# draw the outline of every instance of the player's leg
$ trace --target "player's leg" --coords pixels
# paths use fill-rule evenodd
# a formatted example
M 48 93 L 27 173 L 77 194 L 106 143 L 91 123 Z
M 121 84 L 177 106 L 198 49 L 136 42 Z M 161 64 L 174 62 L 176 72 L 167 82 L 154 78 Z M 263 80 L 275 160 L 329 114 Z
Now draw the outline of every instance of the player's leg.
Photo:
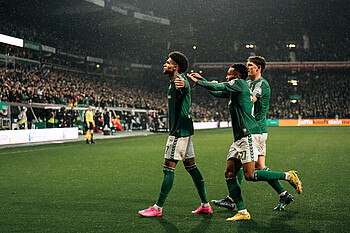
M 173 185 L 174 179 L 174 173 L 177 162 L 178 161 L 173 160 L 165 159 L 163 169 L 164 176 L 159 195 L 156 205 L 161 208 L 163 205 Z
M 260 154 L 260 152 L 259 150 L 258 160 L 255 165 L 255 169 L 258 170 L 262 170 L 266 167 L 265 162 L 265 156 Z
M 301 194 L 302 190 L 301 182 L 297 176 L 296 171 L 282 172 L 275 172 L 267 170 L 255 170 L 255 164 L 253 168 L 251 164 L 247 164 L 246 167 L 244 165 L 243 167 L 245 179 L 249 181 L 267 181 L 286 180 L 296 189 L 297 193 Z M 243 164 L 255 161 L 255 163 L 258 159 L 258 148 L 256 142 L 259 140 L 254 139 L 248 134 L 248 142 L 249 150 L 243 151 L 242 158 L 242 162 Z M 252 135 L 255 137 L 259 137 L 259 135 Z M 242 138 L 242 140 L 244 139 L 246 138 Z
M 227 162 L 227 167 L 225 172 L 225 176 L 228 189 L 229 193 L 229 198 L 230 196 L 236 205 L 238 210 L 238 212 L 233 217 L 229 218 L 227 218 L 227 221 L 233 221 L 248 220 L 251 218 L 250 215 L 247 210 L 241 193 L 241 187 L 236 177 L 242 166 L 241 160 L 240 160 L 236 158 L 230 158 Z
M 245 205 L 242 198 L 240 185 L 237 181 L 236 176 L 242 165 L 240 160 L 235 158 L 230 158 L 227 162 L 227 166 L 225 172 L 225 177 L 229 194 L 229 195 L 237 205 L 238 210 L 243 209 L 245 209 Z
M 268 170 L 255 170 L 253 174 L 253 180 L 250 174 L 246 176 L 245 176 L 248 181 L 268 181 L 285 180 L 289 182 L 296 190 L 298 194 L 302 194 L 302 189 L 301 182 L 297 175 L 296 171 L 282 172 L 276 172 Z
M 247 177 L 245 174 L 245 178 L 249 181 L 268 181 L 268 182 L 272 181 L 285 180 L 287 181 L 294 187 L 298 194 L 302 194 L 302 187 L 301 182 L 297 175 L 296 171 L 282 172 L 275 172 L 268 169 L 263 169 L 265 170 L 255 170 L 253 173 L 253 179 L 251 173 L 247 174 Z
M 157 202 L 154 206 L 152 206 L 147 209 L 137 212 L 141 215 L 146 217 L 161 216 L 162 216 L 162 208 L 165 201 L 173 185 L 174 179 L 174 173 L 178 160 L 181 160 L 175 152 L 176 152 L 176 147 L 178 140 L 178 139 L 173 136 L 169 136 L 167 141 L 165 153 L 165 158 L 163 167 L 163 171 L 164 175 L 162 183 Z
M 278 194 L 280 196 L 278 205 L 274 208 L 275 211 L 284 210 L 287 205 L 291 203 L 294 199 L 293 196 L 286 191 L 283 186 L 279 180 L 274 180 L 270 181 L 267 181 L 268 183 Z M 265 165 L 266 157 L 266 142 L 268 135 L 267 133 L 263 133 L 260 139 L 260 142 L 258 142 L 258 149 L 259 155 L 258 160 L 256 164 L 256 170 L 263 170 L 270 171 L 270 169 Z
M 225 177 L 226 181 L 229 190 L 232 185 L 236 185 L 234 181 L 231 179 L 235 178 L 239 186 L 241 185 L 243 178 L 243 172 L 242 167 L 241 169 L 241 163 L 236 162 L 240 167 L 234 168 L 236 167 L 232 167 L 234 163 L 232 160 L 234 158 L 240 160 L 242 152 L 242 150 L 246 150 L 250 148 L 247 146 L 247 140 L 243 139 L 240 139 L 232 144 L 229 150 L 227 157 L 227 167 L 225 173 Z M 236 205 L 234 201 L 232 196 L 230 194 L 226 197 L 220 200 L 212 200 L 212 203 L 218 206 L 233 210 L 234 209 Z M 245 149 L 241 148 L 245 146 Z M 245 140 L 246 142 L 242 142 Z
M 158 216 L 162 216 L 162 208 L 165 201 L 173 185 L 174 179 L 174 173 L 177 162 L 177 161 L 173 160 L 165 159 L 163 169 L 164 176 L 158 198 L 157 203 L 153 206 L 152 206 L 147 209 L 139 211 L 138 213 L 143 216 L 148 217 Z
M 183 141 L 182 141 L 178 143 L 179 147 L 184 146 L 185 146 L 187 141 L 184 163 L 185 168 L 187 171 L 191 176 L 196 188 L 201 200 L 201 206 L 196 210 L 191 212 L 196 214 L 199 213 L 206 213 L 204 214 L 212 213 L 212 210 L 210 205 L 207 200 L 207 196 L 204 179 L 200 171 L 195 162 L 195 157 L 193 144 L 192 140 L 193 136 L 189 136 L 187 140 L 187 138 L 183 138 Z
M 269 180 L 268 183 L 278 194 L 280 198 L 279 197 L 279 202 L 277 206 L 273 209 L 277 211 L 284 210 L 288 204 L 290 204 L 294 199 L 294 197 L 285 190 L 283 186 L 279 180 Z M 271 171 L 266 165 L 265 167 L 265 156 L 259 156 L 258 162 L 259 164 L 260 165 L 256 166 L 256 170 L 260 170 Z M 262 168 L 264 169 L 259 169 Z
M 258 153 L 258 160 L 255 167 L 256 170 L 261 170 L 270 171 L 270 169 L 265 165 L 266 155 L 266 142 L 268 135 L 267 133 L 264 133 L 260 135 L 253 135 L 253 142 L 256 147 L 257 145 Z M 286 191 L 282 185 L 279 180 L 273 180 L 271 181 L 267 181 L 270 186 L 281 196 L 285 195 L 286 193 Z
M 234 169 L 235 178 L 231 180 L 231 187 L 230 195 L 233 199 L 237 206 L 238 212 L 236 215 L 226 220 L 230 221 L 248 220 L 251 218 L 250 215 L 245 207 L 240 191 L 240 186 L 238 182 L 237 175 L 241 171 L 241 167 L 243 167 L 243 174 L 246 180 L 253 180 L 254 176 L 255 166 L 258 156 L 257 149 L 258 148 L 253 146 L 253 140 L 250 134 L 240 139 L 233 143 L 230 150 L 229 154 L 229 158 L 228 162 L 234 162 L 231 166 L 228 165 L 227 169 Z M 228 173 L 227 177 L 231 176 Z
M 254 137 L 254 134 L 253 136 L 253 140 L 256 144 L 258 148 L 258 160 L 256 164 L 256 170 L 261 170 L 270 171 L 270 169 L 265 165 L 266 157 L 266 142 L 268 135 L 267 133 L 263 133 L 260 137 Z M 283 186 L 282 185 L 279 180 L 273 180 L 271 181 L 267 181 L 270 186 L 282 197 L 283 196 L 287 193 Z

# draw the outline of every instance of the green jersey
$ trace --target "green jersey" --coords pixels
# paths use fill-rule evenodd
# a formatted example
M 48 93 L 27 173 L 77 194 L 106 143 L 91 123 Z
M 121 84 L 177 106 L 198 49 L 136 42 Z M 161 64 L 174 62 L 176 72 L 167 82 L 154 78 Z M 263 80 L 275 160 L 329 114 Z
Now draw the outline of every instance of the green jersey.
M 216 83 L 208 82 L 204 80 L 198 80 L 197 84 L 206 88 L 209 89 L 211 94 L 217 97 L 229 98 L 229 109 L 232 120 L 232 127 L 235 141 L 241 138 L 250 134 L 261 134 L 261 130 L 252 114 L 253 108 L 253 102 L 249 87 L 245 80 L 237 79 L 230 80 L 232 81 L 221 83 Z
M 168 93 L 168 104 L 169 126 L 169 135 L 179 137 L 183 137 L 193 135 L 194 131 L 192 119 L 190 115 L 190 103 L 191 105 L 190 87 L 189 82 L 184 74 L 179 75 L 184 79 L 185 87 L 177 89 L 174 82 L 176 78 L 171 81 L 169 86 Z
M 262 133 L 267 133 L 267 127 L 266 120 L 267 110 L 268 110 L 271 93 L 270 87 L 268 83 L 263 77 L 260 78 L 254 81 L 248 81 L 249 86 L 250 84 L 250 89 L 253 95 L 257 97 L 257 101 L 254 104 L 254 115 L 262 131 Z

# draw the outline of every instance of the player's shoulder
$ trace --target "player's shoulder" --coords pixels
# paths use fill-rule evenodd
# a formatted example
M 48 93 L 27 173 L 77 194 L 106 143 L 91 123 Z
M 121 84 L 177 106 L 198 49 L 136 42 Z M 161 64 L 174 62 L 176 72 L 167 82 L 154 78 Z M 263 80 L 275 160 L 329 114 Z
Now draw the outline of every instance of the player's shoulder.
M 262 77 L 258 79 L 254 81 L 253 80 L 253 85 L 250 86 L 254 89 L 264 90 L 264 92 L 269 91 L 270 89 L 270 87 L 268 81 Z
M 262 85 L 269 87 L 270 87 L 269 82 L 265 79 L 262 77 L 261 76 L 261 81 Z
M 187 80 L 187 78 L 185 74 L 183 73 L 179 74 L 178 77 L 180 77 L 184 79 L 185 80 Z
M 246 85 L 244 84 L 248 85 L 246 81 L 242 79 L 233 79 L 227 82 L 224 82 L 227 84 L 232 86 L 233 85 Z

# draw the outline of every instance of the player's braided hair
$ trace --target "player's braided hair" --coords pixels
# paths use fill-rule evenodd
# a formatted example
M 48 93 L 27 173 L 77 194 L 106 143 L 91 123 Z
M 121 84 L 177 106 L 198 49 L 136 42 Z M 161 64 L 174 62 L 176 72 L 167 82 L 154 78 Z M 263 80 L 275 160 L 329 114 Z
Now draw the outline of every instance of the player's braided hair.
M 247 79 L 248 75 L 248 70 L 246 66 L 247 65 L 245 65 L 241 63 L 236 63 L 232 65 L 231 64 L 231 68 L 234 68 L 234 70 L 240 73 L 241 79 L 245 79 L 243 80 Z
M 167 56 L 170 57 L 179 67 L 179 73 L 183 73 L 187 71 L 189 64 L 188 60 L 186 56 L 180 52 L 176 51 L 172 52 Z
M 256 65 L 259 66 L 261 66 L 261 73 L 263 72 L 266 67 L 266 63 L 267 65 L 265 58 L 261 56 L 250 56 L 247 60 L 247 61 L 252 62 Z

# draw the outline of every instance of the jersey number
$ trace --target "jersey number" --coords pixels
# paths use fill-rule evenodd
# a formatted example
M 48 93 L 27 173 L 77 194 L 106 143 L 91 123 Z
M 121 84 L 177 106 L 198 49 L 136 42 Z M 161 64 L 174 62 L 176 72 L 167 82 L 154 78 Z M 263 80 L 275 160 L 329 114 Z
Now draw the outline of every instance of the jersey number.
M 246 158 L 246 151 L 242 151 L 241 153 L 240 151 L 241 159 L 241 160 L 245 160 Z

